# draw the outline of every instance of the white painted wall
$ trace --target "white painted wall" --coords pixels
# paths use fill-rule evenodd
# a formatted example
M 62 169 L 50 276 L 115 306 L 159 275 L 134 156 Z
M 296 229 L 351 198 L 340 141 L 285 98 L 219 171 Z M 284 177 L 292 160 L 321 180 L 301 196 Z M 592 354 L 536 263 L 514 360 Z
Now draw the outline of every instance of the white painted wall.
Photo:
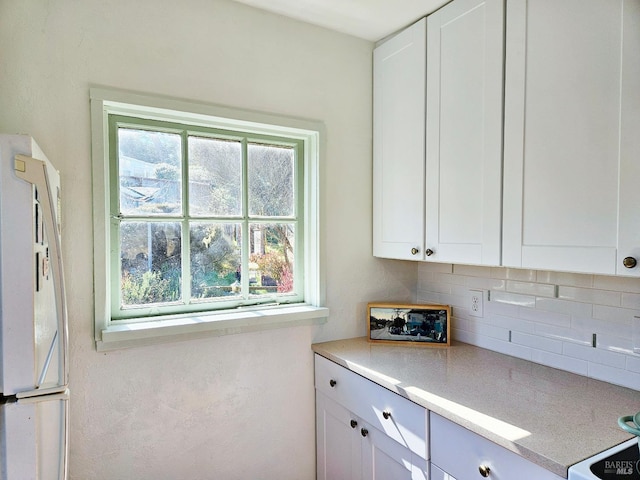
M 413 300 L 418 270 L 414 264 L 373 259 L 371 252 L 371 61 L 373 44 L 223 0 L 1 0 L 0 5 L 0 131 L 31 133 L 61 171 L 65 201 L 63 209 L 63 242 L 70 295 L 71 377 L 72 400 L 70 477 L 77 480 L 152 479 L 310 479 L 315 477 L 312 342 L 365 334 L 366 302 L 374 300 Z M 325 210 L 327 305 L 331 310 L 330 323 L 318 328 L 304 327 L 198 340 L 98 354 L 93 344 L 91 197 L 89 86 L 104 86 L 324 121 L 327 132 Z

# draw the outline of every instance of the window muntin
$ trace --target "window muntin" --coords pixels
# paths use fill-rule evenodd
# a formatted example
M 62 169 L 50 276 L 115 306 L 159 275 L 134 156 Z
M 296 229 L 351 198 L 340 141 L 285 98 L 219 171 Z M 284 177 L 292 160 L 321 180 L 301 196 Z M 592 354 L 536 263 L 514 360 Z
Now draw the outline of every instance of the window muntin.
M 111 185 L 118 188 L 111 191 L 111 315 L 114 320 L 190 312 L 197 312 L 268 303 L 294 303 L 303 301 L 303 250 L 294 247 L 302 244 L 303 231 L 303 142 L 296 139 L 259 135 L 115 115 L 109 115 Z

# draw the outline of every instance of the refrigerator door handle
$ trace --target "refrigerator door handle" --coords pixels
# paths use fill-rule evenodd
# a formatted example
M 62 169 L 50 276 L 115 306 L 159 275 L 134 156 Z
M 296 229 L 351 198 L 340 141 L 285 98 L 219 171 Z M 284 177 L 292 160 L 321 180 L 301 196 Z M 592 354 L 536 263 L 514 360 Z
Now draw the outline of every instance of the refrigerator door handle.
M 55 291 L 59 338 L 61 353 L 62 384 L 66 385 L 68 381 L 68 337 L 67 314 L 66 295 L 63 270 L 61 243 L 61 235 L 55 214 L 58 201 L 57 194 L 54 198 L 46 162 L 23 155 L 15 155 L 14 171 L 18 177 L 34 185 L 42 195 L 46 191 L 45 200 L 41 205 L 46 231 L 50 233 L 53 246 L 50 250 L 54 279 Z M 49 356 L 44 369 L 48 368 Z

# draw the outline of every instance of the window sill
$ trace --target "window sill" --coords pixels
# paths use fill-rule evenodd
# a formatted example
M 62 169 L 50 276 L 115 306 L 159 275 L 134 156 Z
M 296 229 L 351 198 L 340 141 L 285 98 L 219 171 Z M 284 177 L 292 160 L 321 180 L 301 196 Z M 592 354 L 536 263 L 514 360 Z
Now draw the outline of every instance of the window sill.
M 131 323 L 111 326 L 101 331 L 101 339 L 96 342 L 97 351 L 105 351 L 179 341 L 212 336 L 218 336 L 300 326 L 318 325 L 326 323 L 329 312 L 328 308 L 303 305 L 298 305 L 221 313 L 198 315 L 137 323 Z

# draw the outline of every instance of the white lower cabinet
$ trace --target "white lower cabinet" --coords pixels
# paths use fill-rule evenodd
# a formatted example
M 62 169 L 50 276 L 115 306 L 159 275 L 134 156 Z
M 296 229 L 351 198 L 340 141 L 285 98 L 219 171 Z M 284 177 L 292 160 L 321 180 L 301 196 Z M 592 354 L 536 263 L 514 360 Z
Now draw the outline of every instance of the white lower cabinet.
M 317 479 L 328 480 L 351 480 L 355 479 L 370 480 L 427 480 L 427 461 L 404 447 L 345 407 L 330 399 L 318 391 L 316 397 L 317 425 Z
M 316 423 L 317 445 L 317 479 L 326 480 L 428 480 L 427 410 L 376 384 L 316 354 Z
M 430 439 L 432 480 L 479 480 L 486 478 L 497 480 L 520 480 L 524 479 L 547 480 L 561 480 L 561 477 L 488 440 L 430 411 Z
M 486 478 L 497 480 L 563 480 L 559 476 L 513 452 L 508 450 L 465 428 L 436 414 L 326 358 L 316 354 L 315 361 L 317 464 L 317 480 L 479 480 Z
M 433 463 L 430 463 L 430 480 L 456 480 L 455 478 L 442 470 Z

